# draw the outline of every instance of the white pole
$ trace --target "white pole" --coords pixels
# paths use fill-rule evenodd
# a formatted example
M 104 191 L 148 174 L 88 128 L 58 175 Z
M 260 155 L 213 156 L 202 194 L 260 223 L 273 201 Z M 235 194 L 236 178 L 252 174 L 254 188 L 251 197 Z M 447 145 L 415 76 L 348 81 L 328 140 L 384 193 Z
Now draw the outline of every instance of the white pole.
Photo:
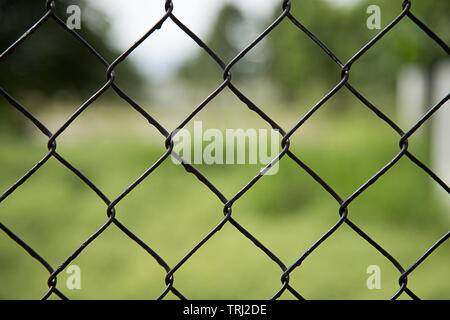
M 433 169 L 438 176 L 448 185 L 450 184 L 450 103 L 448 100 L 436 113 L 432 118 L 432 161 Z M 433 71 L 432 90 L 432 97 L 434 104 L 435 104 L 442 100 L 450 91 L 450 60 L 446 60 L 438 64 Z M 444 203 L 445 201 L 450 209 L 450 196 L 445 192 L 438 192 L 444 195 Z
M 397 118 L 400 126 L 405 132 L 415 124 L 423 115 L 425 111 L 424 107 L 426 99 L 426 78 L 423 69 L 416 65 L 411 65 L 403 68 L 400 72 L 397 79 Z

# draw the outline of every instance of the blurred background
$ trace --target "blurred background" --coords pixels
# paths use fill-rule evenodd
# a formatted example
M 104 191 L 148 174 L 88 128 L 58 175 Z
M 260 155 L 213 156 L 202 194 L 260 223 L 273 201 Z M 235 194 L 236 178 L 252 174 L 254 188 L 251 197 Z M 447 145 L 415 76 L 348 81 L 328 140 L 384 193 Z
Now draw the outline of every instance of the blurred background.
M 76 109 L 105 83 L 105 67 L 72 36 L 50 19 L 11 54 L 0 61 L 0 85 L 54 133 Z M 447 53 L 407 17 L 353 65 L 349 82 L 406 132 L 436 103 L 449 94 L 450 66 Z M 291 150 L 325 180 L 343 198 L 347 198 L 397 154 L 399 135 L 347 90 L 343 88 L 291 137 Z M 340 81 L 340 69 L 317 45 L 287 19 L 233 67 L 233 84 L 287 131 Z M 167 129 L 172 132 L 223 80 L 221 68 L 170 19 L 116 68 L 116 83 Z M 58 139 L 58 152 L 100 188 L 112 201 L 164 153 L 164 137 L 111 89 L 94 102 Z M 0 205 L 0 220 L 56 268 L 84 241 L 106 221 L 106 205 L 70 171 L 53 158 Z M 406 270 L 449 229 L 449 194 L 405 157 L 349 206 L 349 218 L 397 259 Z M 172 267 L 221 220 L 223 205 L 203 184 L 168 159 L 116 207 L 118 220 L 155 250 Z M 278 175 L 266 176 L 233 205 L 233 217 L 281 259 L 288 267 L 339 219 L 337 202 L 289 158 L 282 158 Z M 175 286 L 189 299 L 269 299 L 280 287 L 281 269 L 232 226 L 228 224 L 175 273 Z M 399 273 L 392 264 L 345 224 L 291 274 L 291 284 L 307 299 L 387 299 L 397 291 Z M 81 268 L 82 290 L 66 290 L 67 272 L 59 274 L 59 289 L 74 299 L 155 299 L 163 290 L 165 272 L 150 256 L 112 225 L 73 262 Z M 282 13 L 281 0 L 211 1 L 174 1 L 174 15 L 209 45 L 226 63 L 230 61 Z M 81 30 L 77 30 L 110 64 L 164 15 L 164 1 L 56 1 L 56 10 L 62 21 L 68 19 L 67 6 L 75 4 L 81 8 Z M 333 51 L 345 63 L 381 30 L 367 28 L 367 7 L 375 1 L 356 0 L 338 1 L 293 1 L 291 13 Z M 10 187 L 47 153 L 47 138 L 1 96 L 0 101 L 0 194 Z M 1 232 L 0 237 L 0 299 L 38 298 L 46 292 L 48 273 L 18 245 Z M 448 102 L 409 139 L 409 150 L 447 182 L 450 178 Z M 203 121 L 204 129 L 271 128 L 247 107 L 227 88 L 194 118 Z M 424 299 L 450 299 L 449 273 L 450 247 L 446 242 L 408 278 L 408 288 Z M 45 13 L 44 1 L 0 0 L 0 52 L 4 51 Z M 229 199 L 260 171 L 260 165 L 199 165 L 195 166 Z M 448 0 L 413 1 L 412 12 L 449 44 Z M 378 0 L 382 29 L 401 13 L 401 1 Z M 369 290 L 366 286 L 368 265 L 381 267 L 381 290 Z M 282 298 L 294 298 L 287 293 Z

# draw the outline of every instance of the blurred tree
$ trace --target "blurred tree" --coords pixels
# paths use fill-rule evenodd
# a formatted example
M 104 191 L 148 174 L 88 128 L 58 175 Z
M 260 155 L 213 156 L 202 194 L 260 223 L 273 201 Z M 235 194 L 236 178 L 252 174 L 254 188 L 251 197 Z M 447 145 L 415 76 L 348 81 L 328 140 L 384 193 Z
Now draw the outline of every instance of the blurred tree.
M 268 38 L 269 72 L 274 82 L 280 89 L 287 100 L 297 99 L 300 95 L 321 87 L 330 88 L 339 82 L 339 75 L 329 57 L 312 41 L 289 21 L 285 21 Z M 392 88 L 395 84 L 395 75 L 401 67 L 407 64 L 420 64 L 429 69 L 439 60 L 447 57 L 444 51 L 406 17 L 364 56 L 364 68 L 357 64 L 352 68 L 351 81 L 369 85 L 371 88 Z M 299 2 L 293 2 L 291 12 L 298 20 L 329 47 L 344 63 L 377 34 L 381 30 L 369 30 L 365 24 L 369 16 L 366 12 L 368 6 L 374 4 L 372 0 L 356 0 L 354 5 L 339 7 L 330 4 L 331 1 L 306 0 Z M 436 1 L 413 1 L 412 12 L 448 42 L 449 34 L 445 32 L 448 27 L 448 13 L 450 9 L 450 2 L 443 0 Z M 400 14 L 402 1 L 380 0 L 375 3 L 381 8 L 382 28 Z M 274 13 L 273 19 L 281 14 L 279 6 Z
M 298 28 L 294 27 L 290 21 L 284 20 L 267 38 L 267 45 L 269 64 L 268 63 L 269 73 L 273 81 L 274 85 L 278 86 L 285 99 L 290 100 L 296 99 L 302 94 L 316 88 L 321 84 L 326 85 L 329 87 L 338 80 L 336 71 L 331 69 L 330 58 L 326 55 L 320 52 L 316 44 L 307 38 Z M 338 26 L 342 23 L 342 16 L 343 12 L 334 12 L 330 9 L 329 5 L 322 1 L 302 1 L 301 6 L 298 3 L 294 3 L 291 13 L 305 25 L 316 33 L 324 33 L 339 30 Z M 274 11 L 273 20 L 280 16 L 281 10 L 279 7 Z M 332 39 L 339 39 L 343 39 L 341 35 L 337 35 Z M 346 36 L 345 39 L 351 38 Z
M 212 27 L 208 38 L 206 44 L 226 63 L 230 62 L 239 52 L 241 48 L 238 47 L 236 39 L 236 31 L 244 19 L 239 9 L 231 3 L 227 3 L 220 11 L 216 20 Z M 212 58 L 201 50 L 191 59 L 185 62 L 180 68 L 178 72 L 179 76 L 183 79 L 191 81 L 195 78 L 195 83 L 201 84 L 222 76 L 220 69 L 215 62 L 211 63 Z M 239 73 L 239 69 L 235 72 Z
M 63 97 L 78 96 L 87 97 L 95 92 L 106 81 L 105 68 L 85 47 L 52 19 L 48 19 L 40 28 L 0 62 L 0 86 L 10 94 L 20 100 L 31 95 L 34 105 L 37 96 L 43 102 L 52 97 L 59 96 L 64 93 Z M 45 14 L 45 1 L 13 0 L 0 0 L 0 52 L 4 51 L 41 17 Z M 64 22 L 70 17 L 71 13 L 67 13 L 68 6 L 75 4 L 81 8 L 81 30 L 75 30 L 85 38 L 109 63 L 120 54 L 107 40 L 106 36 L 108 28 L 107 18 L 100 12 L 86 5 L 84 0 L 73 1 L 59 0 L 56 3 L 56 13 Z M 130 89 L 138 88 L 142 82 L 142 78 L 133 65 L 125 61 L 117 67 L 116 78 L 125 84 L 130 83 Z M 6 103 L 5 99 L 0 98 L 0 126 L 4 126 L 15 117 L 17 112 Z

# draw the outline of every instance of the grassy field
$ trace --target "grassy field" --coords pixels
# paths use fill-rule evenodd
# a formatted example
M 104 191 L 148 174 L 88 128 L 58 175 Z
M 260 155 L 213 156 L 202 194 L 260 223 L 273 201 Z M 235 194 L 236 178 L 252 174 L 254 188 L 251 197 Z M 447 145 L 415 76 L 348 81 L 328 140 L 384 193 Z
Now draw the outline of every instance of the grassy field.
M 106 206 L 80 179 L 52 158 L 17 191 L 0 204 L 0 221 L 28 243 L 54 267 L 60 265 L 74 250 L 106 221 Z M 289 266 L 338 220 L 339 204 L 304 171 L 288 158 L 282 158 L 278 174 L 265 177 L 233 205 L 233 217 Z M 439 199 L 446 197 L 426 174 L 405 158 L 349 206 L 349 218 L 387 250 L 406 268 L 415 261 L 448 230 L 449 216 Z M 201 182 L 168 160 L 117 206 L 117 218 L 173 266 L 221 220 L 223 205 Z M 319 114 L 292 137 L 292 150 L 309 165 L 345 199 L 398 153 L 398 137 L 384 124 L 366 112 L 355 111 L 349 116 Z M 114 119 L 88 110 L 58 141 L 58 152 L 90 179 L 112 200 L 122 192 L 164 153 L 163 139 L 141 119 L 114 114 Z M 175 286 L 189 299 L 269 299 L 281 286 L 281 269 L 231 225 L 226 225 L 175 274 Z M 291 274 L 291 285 L 308 299 L 383 299 L 391 297 L 397 291 L 399 273 L 391 263 L 347 226 L 343 226 Z M 76 299 L 155 299 L 164 289 L 164 270 L 142 249 L 112 225 L 73 262 L 81 268 L 82 290 L 68 290 L 66 286 L 67 272 L 60 273 L 58 286 L 68 297 Z M 0 298 L 35 299 L 46 293 L 48 273 L 21 248 L 0 232 Z M 4 191 L 46 154 L 46 140 L 32 131 L 33 138 L 2 135 L 0 142 L 0 192 Z M 430 299 L 450 299 L 450 285 L 448 269 L 450 261 L 450 245 L 445 243 L 409 277 L 409 287 L 420 297 Z M 259 171 L 260 166 L 201 165 L 197 167 L 229 199 Z M 381 290 L 368 290 L 366 285 L 368 265 L 378 265 L 381 269 Z M 429 164 L 425 129 L 422 137 L 411 139 L 411 151 Z M 252 122 L 244 115 L 227 118 L 227 127 L 267 127 L 258 121 Z M 290 127 L 300 115 L 279 113 L 273 116 Z M 203 114 L 198 117 L 211 127 L 225 126 L 210 119 L 222 118 L 216 114 Z M 290 299 L 291 295 L 287 293 L 281 298 Z

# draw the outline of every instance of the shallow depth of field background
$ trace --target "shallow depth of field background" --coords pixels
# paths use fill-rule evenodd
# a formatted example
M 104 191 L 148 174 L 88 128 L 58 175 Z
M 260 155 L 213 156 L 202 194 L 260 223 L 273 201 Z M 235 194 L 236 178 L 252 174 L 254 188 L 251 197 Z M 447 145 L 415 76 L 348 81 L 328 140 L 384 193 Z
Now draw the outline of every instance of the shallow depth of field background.
M 399 135 L 344 88 L 291 137 L 291 150 L 325 180 L 343 199 L 348 197 L 399 153 Z M 164 138 L 147 121 L 111 90 L 91 105 L 57 140 L 58 152 L 89 179 L 112 201 L 165 153 Z M 0 221 L 56 268 L 106 221 L 106 205 L 79 178 L 53 158 L 0 205 Z M 105 82 L 105 69 L 51 20 L 11 55 L 0 62 L 0 84 L 54 133 L 78 107 Z M 406 270 L 449 229 L 448 194 L 406 157 L 349 206 L 349 218 L 398 260 Z M 233 83 L 287 131 L 292 128 L 301 117 L 340 80 L 340 69 L 292 24 L 285 22 L 233 69 Z M 264 177 L 233 205 L 233 217 L 289 267 L 339 219 L 339 204 L 301 168 L 285 156 L 276 175 Z M 223 205 L 196 177 L 168 159 L 116 207 L 118 220 L 156 251 L 172 267 L 223 218 Z M 173 130 L 222 80 L 221 69 L 187 38 L 180 42 L 177 59 L 172 59 L 176 45 L 162 45 L 175 37 L 174 25 L 170 23 L 152 36 L 117 71 L 117 83 L 168 130 Z M 175 273 L 175 287 L 189 299 L 269 299 L 281 286 L 281 269 L 229 223 Z M 307 299 L 388 299 L 398 290 L 399 270 L 345 224 L 292 273 L 290 284 Z M 155 299 L 164 289 L 165 272 L 152 257 L 112 225 L 73 262 L 81 268 L 82 290 L 66 290 L 67 272 L 58 276 L 58 288 L 71 299 Z M 352 67 L 350 82 L 392 119 L 399 122 L 396 89 L 397 74 L 407 65 L 417 65 L 430 74 L 447 55 L 410 21 L 406 19 Z M 201 13 L 202 1 L 194 1 L 190 12 L 173 11 L 178 18 L 194 21 L 196 9 L 206 22 L 193 28 L 225 61 L 229 61 L 281 12 L 281 3 L 256 14 L 248 13 L 249 4 L 238 6 L 228 1 L 217 1 L 217 5 Z M 294 2 L 292 12 L 345 62 L 379 31 L 366 29 L 366 9 L 370 2 L 363 1 L 337 6 L 324 1 Z M 0 193 L 4 192 L 47 153 L 47 139 L 1 97 L 0 102 Z M 37 299 L 46 292 L 48 272 L 11 239 L 0 232 L 0 299 Z M 127 48 L 127 39 L 121 39 L 118 10 L 75 0 L 88 14 L 79 33 L 94 45 L 110 62 Z M 193 119 L 203 121 L 204 129 L 269 129 L 268 125 L 226 89 Z M 422 299 L 449 299 L 449 277 L 450 247 L 446 242 L 408 277 L 408 287 Z M 0 1 L 1 52 L 42 15 L 44 5 Z M 195 165 L 229 200 L 260 171 L 261 165 Z M 414 1 L 413 12 L 448 42 L 447 1 L 433 3 Z M 432 167 L 432 126 L 428 122 L 409 140 L 410 152 Z M 401 1 L 380 1 L 383 27 L 401 11 Z M 381 290 L 368 290 L 366 267 L 377 264 L 381 269 Z M 149 12 L 148 27 L 164 12 L 162 0 L 160 12 Z M 146 19 L 134 7 L 136 26 Z M 59 1 L 60 16 L 64 18 L 67 1 Z M 432 97 L 427 97 L 424 113 L 432 106 Z M 406 132 L 413 122 L 401 125 Z M 139 0 L 130 6 L 144 5 Z M 294 298 L 288 292 L 282 298 Z

